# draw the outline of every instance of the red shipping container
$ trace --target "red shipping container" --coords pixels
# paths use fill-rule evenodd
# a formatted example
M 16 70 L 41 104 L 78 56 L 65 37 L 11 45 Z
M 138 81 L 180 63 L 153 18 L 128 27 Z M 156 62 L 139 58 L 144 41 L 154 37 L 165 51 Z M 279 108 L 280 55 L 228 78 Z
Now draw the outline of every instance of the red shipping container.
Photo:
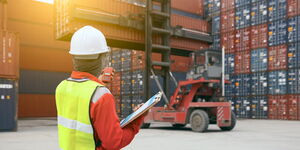
M 221 11 L 224 11 L 234 9 L 235 5 L 235 0 L 221 0 Z
M 118 95 L 113 95 L 114 97 L 116 109 L 116 111 L 118 115 L 119 117 L 121 112 L 121 107 L 120 96 Z
M 175 27 L 176 26 L 181 26 L 185 28 L 199 31 L 203 32 L 208 33 L 208 26 L 209 26 L 207 21 L 201 19 L 197 19 L 189 17 L 176 14 L 172 14 L 171 17 L 171 26 Z
M 235 32 L 233 31 L 229 31 L 231 32 L 222 33 L 221 36 L 221 47 L 224 47 L 225 49 L 225 53 L 234 53 L 235 51 Z
M 291 120 L 298 120 L 298 119 L 300 120 L 299 116 L 300 112 L 299 113 L 300 109 L 300 95 L 289 95 L 288 100 L 288 119 Z
M 7 28 L 7 6 L 6 2 L 1 2 L 0 0 L 0 30 L 6 30 Z
M 270 95 L 268 98 L 268 118 L 271 119 L 278 119 L 278 106 L 279 104 L 277 96 Z
M 19 77 L 19 38 L 16 34 L 11 32 L 5 31 L 0 30 L 0 39 L 1 37 L 0 44 L 1 48 L 0 49 L 0 77 L 7 78 L 14 78 L 14 79 Z
M 190 69 L 189 68 L 191 62 L 191 58 L 189 57 L 185 57 L 181 56 L 171 55 L 171 71 L 174 72 L 186 72 Z
M 236 10 L 232 9 L 227 11 L 221 12 L 220 22 L 222 23 L 220 23 L 221 27 L 220 26 L 221 30 L 221 33 L 231 31 L 235 29 L 235 11 Z
M 238 52 L 235 53 L 235 73 L 239 74 L 242 73 L 250 73 L 250 61 L 251 57 L 250 54 L 250 50 L 246 51 Z
M 286 69 L 287 67 L 287 46 L 285 45 L 278 45 L 280 46 L 269 47 L 268 50 L 268 58 L 269 56 L 268 69 L 271 70 L 275 70 Z
M 199 50 L 204 49 L 209 47 L 209 43 L 208 45 L 207 43 L 195 40 L 183 38 L 174 38 L 176 37 L 172 38 L 171 39 L 170 43 L 172 48 L 175 48 L 189 50 Z
M 173 8 L 187 12 L 193 13 L 196 14 L 203 16 L 204 4 L 203 0 L 172 0 L 171 3 L 171 7 Z
M 250 50 L 250 32 L 251 34 L 250 28 L 242 28 L 244 29 L 236 30 L 235 39 L 235 48 L 237 52 L 239 51 L 243 51 Z
M 288 100 L 287 96 L 278 96 L 281 98 L 278 98 L 278 105 L 279 103 L 278 108 L 278 119 L 285 120 L 289 119 L 288 118 Z
M 142 69 L 145 68 L 145 53 L 144 51 L 132 50 L 131 57 L 132 55 L 132 70 Z
M 287 0 L 287 16 L 290 17 L 296 16 L 300 14 L 300 9 L 299 11 L 300 5 L 300 1 L 298 0 Z
M 251 40 L 251 49 L 262 48 L 269 46 L 268 45 L 268 25 L 266 24 L 260 24 L 262 25 L 252 26 L 251 29 L 251 36 L 250 34 Z

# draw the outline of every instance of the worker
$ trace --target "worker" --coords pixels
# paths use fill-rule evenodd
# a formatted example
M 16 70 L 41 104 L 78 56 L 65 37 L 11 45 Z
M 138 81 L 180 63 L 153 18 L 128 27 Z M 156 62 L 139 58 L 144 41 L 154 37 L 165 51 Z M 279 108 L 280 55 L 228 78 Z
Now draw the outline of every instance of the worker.
M 138 132 L 140 127 L 143 122 L 144 116 L 138 118 L 123 128 L 120 127 L 120 123 L 117 115 L 113 96 L 110 92 L 98 78 L 101 70 L 101 60 L 109 50 L 104 36 L 100 31 L 93 27 L 89 26 L 85 26 L 74 33 L 71 40 L 70 50 L 69 52 L 72 56 L 74 70 L 69 78 L 61 82 L 56 89 L 56 102 L 58 118 L 58 133 L 60 149 L 65 150 L 118 150 L 124 147 L 130 143 Z

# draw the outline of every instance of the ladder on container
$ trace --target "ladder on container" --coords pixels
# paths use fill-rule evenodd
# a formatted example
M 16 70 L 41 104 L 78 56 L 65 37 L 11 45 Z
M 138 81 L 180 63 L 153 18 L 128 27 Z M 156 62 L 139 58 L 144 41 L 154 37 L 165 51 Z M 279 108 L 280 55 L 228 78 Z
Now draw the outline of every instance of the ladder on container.
M 162 92 L 163 90 L 163 98 L 167 105 L 168 101 L 168 97 L 170 97 L 170 89 L 169 85 L 170 79 L 170 64 L 171 66 L 170 57 L 171 50 L 170 43 L 171 29 L 170 25 L 171 9 L 171 4 L 170 0 L 147 0 L 146 6 L 145 25 L 145 50 L 146 58 L 145 89 L 145 95 L 148 100 L 151 96 L 151 86 L 150 88 L 151 82 L 151 76 L 153 76 L 157 85 Z M 152 57 L 152 52 L 157 52 L 162 54 L 162 61 L 153 61 L 151 55 Z M 163 86 L 161 86 L 155 73 L 156 72 L 160 72 L 163 78 Z M 159 44 L 153 44 L 153 35 L 158 35 L 161 39 Z M 160 71 L 153 71 L 153 66 L 159 66 L 162 68 Z M 153 2 L 160 6 L 159 10 L 153 8 L 154 4 Z

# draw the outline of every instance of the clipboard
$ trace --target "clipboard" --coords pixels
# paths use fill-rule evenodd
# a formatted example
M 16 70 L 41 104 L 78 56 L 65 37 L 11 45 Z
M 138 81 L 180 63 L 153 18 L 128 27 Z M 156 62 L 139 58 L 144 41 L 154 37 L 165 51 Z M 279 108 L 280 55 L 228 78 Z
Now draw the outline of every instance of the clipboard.
M 120 122 L 120 124 L 121 128 L 125 127 L 128 124 L 140 116 L 151 108 L 160 101 L 162 96 L 162 92 L 158 92 L 157 94 L 152 97 L 137 110 L 129 115 Z

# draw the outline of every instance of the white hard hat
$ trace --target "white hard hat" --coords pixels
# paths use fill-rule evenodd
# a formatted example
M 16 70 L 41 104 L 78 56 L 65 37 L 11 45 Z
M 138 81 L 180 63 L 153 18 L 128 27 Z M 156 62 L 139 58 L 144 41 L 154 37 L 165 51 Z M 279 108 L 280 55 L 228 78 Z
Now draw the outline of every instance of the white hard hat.
M 72 37 L 71 42 L 70 49 L 69 53 L 78 59 L 97 59 L 99 54 L 103 53 L 107 53 L 109 50 L 108 46 L 107 45 L 106 40 L 102 32 L 95 28 L 91 26 L 85 26 L 76 31 Z

